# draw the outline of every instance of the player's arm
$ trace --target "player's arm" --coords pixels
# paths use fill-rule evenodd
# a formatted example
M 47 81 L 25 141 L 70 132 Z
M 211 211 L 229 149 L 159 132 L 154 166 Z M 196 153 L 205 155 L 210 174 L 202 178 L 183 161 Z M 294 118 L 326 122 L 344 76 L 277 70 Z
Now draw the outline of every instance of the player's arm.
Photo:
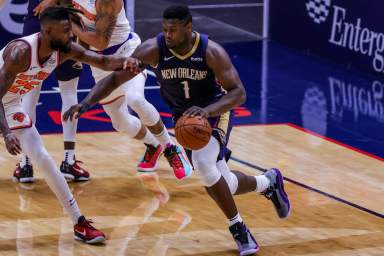
M 211 117 L 218 116 L 222 114 L 227 112 L 237 106 L 243 104 L 246 100 L 246 93 L 243 85 L 240 79 L 237 71 L 233 65 L 228 55 L 224 49 L 218 44 L 210 40 L 209 40 L 207 49 L 206 54 L 206 58 L 207 64 L 214 72 L 216 77 L 222 86 L 227 92 L 220 100 L 204 108 L 193 107 L 187 110 L 185 114 L 192 116 L 196 115 L 200 115 L 206 117 Z
M 7 92 L 14 82 L 17 74 L 25 71 L 29 68 L 30 52 L 30 47 L 23 42 L 17 41 L 8 45 L 3 54 L 4 64 L 0 69 L 0 130 L 3 135 L 7 150 L 10 154 L 15 155 L 21 152 L 21 147 L 19 141 L 11 131 L 6 120 L 5 112 L 2 100 L 4 96 Z
M 77 118 L 98 102 L 106 97 L 114 90 L 122 84 L 135 76 L 132 72 L 128 72 L 123 70 L 121 71 L 116 71 L 107 76 L 96 84 L 82 102 L 76 105 L 72 106 L 69 110 L 64 113 L 63 119 L 66 120 L 70 119 Z M 135 51 L 131 56 L 136 59 L 143 63 L 153 65 L 153 66 L 157 65 L 159 56 L 157 44 L 156 39 L 149 39 L 142 44 L 137 47 Z
M 76 43 L 72 42 L 70 51 L 67 53 L 60 52 L 60 57 L 61 63 L 68 59 L 76 60 L 107 71 L 124 70 L 128 70 L 135 73 L 139 73 L 138 64 L 139 64 L 137 60 L 129 57 L 120 57 L 116 55 L 102 55 L 92 51 L 86 49 L 82 46 Z
M 96 3 L 96 11 L 97 13 L 95 22 L 96 30 L 94 31 L 83 31 L 81 27 L 75 24 L 73 25 L 72 29 L 74 34 L 82 41 L 100 50 L 107 48 L 114 29 L 116 24 L 117 17 L 121 9 L 123 4 L 121 0 L 98 0 Z
M 35 16 L 39 16 L 46 8 L 58 5 L 70 5 L 72 4 L 72 0 L 42 0 L 34 9 L 33 11 Z

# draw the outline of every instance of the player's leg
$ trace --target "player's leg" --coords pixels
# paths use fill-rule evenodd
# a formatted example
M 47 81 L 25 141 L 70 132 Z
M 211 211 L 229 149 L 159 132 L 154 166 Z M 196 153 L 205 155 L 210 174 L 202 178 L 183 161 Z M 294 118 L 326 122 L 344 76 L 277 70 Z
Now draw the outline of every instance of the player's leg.
M 63 160 L 60 166 L 60 170 L 63 174 L 67 181 L 85 181 L 89 180 L 89 172 L 87 171 L 79 165 L 78 166 L 79 161 L 76 161 L 75 154 L 75 146 L 77 129 L 78 119 L 62 121 L 64 144 L 64 151 Z M 62 102 L 62 106 L 61 110 L 62 114 L 72 106 L 78 103 L 77 90 L 80 75 L 82 71 L 82 64 L 71 60 L 68 60 L 60 65 L 55 71 L 56 76 L 58 80 Z
M 129 113 L 128 107 L 126 99 L 124 95 L 122 95 L 111 102 L 101 103 L 105 111 L 111 119 L 113 128 L 120 132 L 127 134 L 131 138 L 139 140 L 146 144 L 150 145 L 154 148 L 158 148 L 159 143 L 156 140 L 151 133 L 148 132 L 146 127 L 142 124 L 138 118 L 134 116 Z M 160 150 L 157 154 L 159 155 L 161 152 Z
M 162 121 L 159 113 L 154 106 L 145 99 L 144 92 L 144 87 L 146 79 L 146 72 L 142 72 L 134 78 L 127 82 L 127 83 L 124 87 L 128 104 L 138 115 L 141 121 L 156 138 L 157 141 L 161 144 L 161 148 L 164 149 L 164 153 L 170 165 L 173 169 L 176 177 L 180 179 L 190 176 L 192 169 L 188 162 L 182 153 L 182 150 L 175 145 L 172 141 L 167 130 Z M 148 162 L 144 156 L 139 164 L 139 170 L 143 166 L 148 165 Z M 147 146 L 145 157 L 149 152 L 154 150 L 152 146 Z
M 232 194 L 238 195 L 255 191 L 267 197 L 266 198 L 271 200 L 279 217 L 282 218 L 287 218 L 290 213 L 290 203 L 287 195 L 284 189 L 283 177 L 281 173 L 277 168 L 273 168 L 265 172 L 265 174 L 261 175 L 254 176 L 245 174 L 239 171 L 233 170 L 229 170 L 226 161 L 223 159 L 217 162 L 217 167 L 225 179 L 227 183 L 230 188 Z
M 31 161 L 27 154 L 23 150 L 20 161 L 17 165 L 12 178 L 16 182 L 25 183 L 29 183 L 34 181 L 33 170 L 32 162 Z M 27 94 L 23 97 L 22 101 L 22 105 L 24 109 L 34 124 L 35 124 L 36 120 L 36 108 L 39 99 L 41 87 L 38 87 Z
M 217 122 L 214 117 L 210 119 L 211 124 L 214 128 L 212 134 L 220 143 L 220 151 L 216 165 L 222 175 L 225 179 L 230 188 L 232 194 L 242 194 L 255 191 L 264 195 L 271 200 L 279 217 L 282 218 L 288 218 L 290 211 L 290 205 L 288 197 L 284 190 L 283 178 L 279 170 L 274 168 L 268 171 L 263 175 L 254 176 L 248 175 L 238 171 L 230 171 L 225 160 L 228 160 L 230 155 L 230 151 L 227 147 L 227 143 L 229 138 L 232 126 L 231 123 L 232 115 L 228 113 L 218 117 Z
M 29 158 L 23 151 L 21 155 L 20 161 L 17 165 L 12 177 L 13 181 L 18 182 L 24 183 L 34 182 L 33 171 L 33 167 Z M 39 89 L 33 90 L 23 97 L 23 104 L 28 114 L 35 124 L 36 118 L 36 106 L 38 102 L 39 97 L 41 88 L 37 88 Z M 27 16 L 24 19 L 23 30 L 22 35 L 27 36 L 36 33 L 40 31 L 40 24 L 38 18 L 34 16 L 32 12 L 28 12 Z M 27 10 L 30 11 L 30 9 Z
M 36 164 L 40 171 L 42 171 L 46 181 L 50 188 L 55 194 L 62 206 L 71 217 L 74 225 L 75 237 L 76 238 L 87 243 L 95 243 L 105 241 L 105 235 L 101 232 L 93 228 L 85 218 L 81 214 L 80 210 L 77 205 L 77 203 L 70 190 L 62 174 L 60 173 L 53 160 L 46 150 L 38 133 L 33 124 L 32 127 L 16 130 L 14 132 L 21 144 L 22 149 L 31 157 L 32 161 Z
M 259 247 L 252 235 L 243 222 L 239 214 L 228 184 L 216 166 L 216 162 L 220 152 L 220 143 L 216 138 L 212 136 L 208 144 L 203 149 L 192 151 L 192 162 L 196 171 L 196 172 L 203 183 L 208 193 L 211 197 L 221 209 L 226 216 L 229 222 L 229 229 L 233 236 L 238 246 L 241 255 L 246 255 L 254 253 L 258 251 Z

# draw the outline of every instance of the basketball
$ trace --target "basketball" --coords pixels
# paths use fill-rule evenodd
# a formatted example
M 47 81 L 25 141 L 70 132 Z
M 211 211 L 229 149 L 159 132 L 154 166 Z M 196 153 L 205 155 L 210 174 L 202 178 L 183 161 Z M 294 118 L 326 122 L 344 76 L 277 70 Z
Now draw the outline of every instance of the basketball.
M 197 150 L 203 148 L 209 141 L 212 133 L 212 129 L 207 119 L 199 116 L 191 117 L 186 116 L 182 116 L 177 122 L 175 128 L 175 135 L 177 140 L 184 148 L 192 150 Z

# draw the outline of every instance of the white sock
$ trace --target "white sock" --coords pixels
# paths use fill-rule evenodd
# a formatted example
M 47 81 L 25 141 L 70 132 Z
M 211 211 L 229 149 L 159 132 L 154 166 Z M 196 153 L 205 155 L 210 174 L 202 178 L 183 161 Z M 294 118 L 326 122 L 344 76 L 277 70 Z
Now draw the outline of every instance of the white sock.
M 23 153 L 21 155 L 21 159 L 19 165 L 20 163 L 20 168 L 22 168 L 26 165 L 31 165 L 31 163 L 27 155 Z
M 64 150 L 64 161 L 71 165 L 74 164 L 75 160 L 75 150 L 71 149 L 73 150 Z
M 239 222 L 242 222 L 243 221 L 239 213 L 236 214 L 238 215 L 234 215 L 236 216 L 230 219 L 229 220 L 229 226 L 231 226 Z
M 156 134 L 154 135 L 159 142 L 163 147 L 164 149 L 168 147 L 166 146 L 173 144 L 166 128 L 164 127 L 163 131 L 159 134 Z
M 268 188 L 270 184 L 270 180 L 264 175 L 261 175 L 257 176 L 253 176 L 255 177 L 257 186 L 256 187 L 256 192 L 260 193 L 264 191 Z
M 146 134 L 142 140 L 145 144 L 151 145 L 155 147 L 156 147 L 160 144 L 159 143 L 152 133 L 147 130 Z

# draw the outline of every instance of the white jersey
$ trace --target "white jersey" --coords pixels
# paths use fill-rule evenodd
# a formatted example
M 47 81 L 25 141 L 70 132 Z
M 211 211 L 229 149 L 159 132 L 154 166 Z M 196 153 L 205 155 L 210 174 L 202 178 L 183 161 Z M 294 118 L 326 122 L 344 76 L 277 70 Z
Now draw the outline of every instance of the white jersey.
M 126 41 L 131 31 L 131 28 L 125 12 L 124 3 L 117 17 L 117 21 L 109 42 L 108 47 L 120 44 Z M 96 29 L 95 23 L 97 14 L 96 9 L 96 0 L 73 0 L 74 7 L 82 11 L 85 14 L 80 14 L 83 22 L 87 30 L 94 32 Z M 92 47 L 91 47 L 92 50 L 98 50 Z
M 42 83 L 59 64 L 59 51 L 54 51 L 46 61 L 42 64 L 38 60 L 39 38 L 40 32 L 29 36 L 17 39 L 18 40 L 26 42 L 30 48 L 30 57 L 28 69 L 24 72 L 17 74 L 14 82 L 3 97 L 2 102 L 4 107 L 6 120 L 11 130 L 16 129 L 27 128 L 32 126 L 32 121 L 21 103 L 22 97 L 32 90 L 40 87 Z M 6 47 L 4 47 L 0 52 L 0 67 L 2 67 L 4 63 L 3 54 Z
M 41 33 L 36 33 L 29 36 L 20 38 L 15 40 L 20 40 L 26 42 L 29 46 L 31 51 L 29 68 L 25 72 L 19 73 L 16 77 L 14 82 L 2 99 L 2 103 L 6 104 L 12 101 L 19 100 L 27 93 L 32 90 L 42 85 L 42 83 L 59 64 L 59 51 L 54 51 L 48 59 L 42 64 L 38 61 L 39 35 Z M 6 47 L 4 47 L 0 52 L 0 67 L 4 64 L 3 53 Z

